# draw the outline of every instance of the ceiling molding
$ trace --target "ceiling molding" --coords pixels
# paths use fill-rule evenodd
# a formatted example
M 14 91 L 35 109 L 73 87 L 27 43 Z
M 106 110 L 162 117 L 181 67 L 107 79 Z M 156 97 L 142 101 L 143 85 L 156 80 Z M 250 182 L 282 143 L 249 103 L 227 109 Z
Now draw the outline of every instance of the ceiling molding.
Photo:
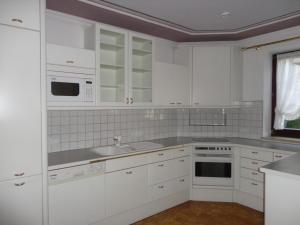
M 221 41 L 238 40 L 283 29 L 295 26 L 300 25 L 300 12 L 291 14 L 281 17 L 275 21 L 273 20 L 245 27 L 240 29 L 224 31 L 192 31 L 188 28 L 184 29 L 179 27 L 174 24 L 167 21 L 162 21 L 159 19 L 143 14 L 142 15 L 137 12 L 133 12 L 127 9 L 126 10 L 102 0 L 47 0 L 47 8 L 53 10 L 65 13 L 108 24 L 160 37 L 179 42 L 200 41 Z M 104 3 L 99 5 L 98 1 Z

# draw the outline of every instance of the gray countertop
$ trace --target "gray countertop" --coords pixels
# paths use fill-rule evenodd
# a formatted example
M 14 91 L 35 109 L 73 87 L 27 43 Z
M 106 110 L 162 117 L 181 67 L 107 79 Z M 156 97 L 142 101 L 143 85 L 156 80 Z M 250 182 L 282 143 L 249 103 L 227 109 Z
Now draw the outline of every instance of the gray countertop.
M 300 152 L 300 144 L 292 144 L 275 142 L 256 139 L 234 138 L 206 138 L 184 137 L 171 137 L 169 138 L 158 139 L 150 140 L 146 140 L 163 145 L 165 149 L 166 148 L 174 146 L 178 146 L 187 144 L 198 143 L 219 143 L 230 144 L 228 143 L 234 144 L 250 146 L 262 148 L 273 149 L 284 151 Z M 92 160 L 97 159 L 109 159 L 109 157 L 102 157 L 98 154 L 93 152 L 88 149 L 79 149 L 75 150 L 72 150 L 56 152 L 48 154 L 48 163 L 49 167 L 56 166 L 64 164 L 76 163 L 76 162 Z M 300 155 L 297 163 L 300 165 Z M 300 172 L 300 166 L 299 170 Z

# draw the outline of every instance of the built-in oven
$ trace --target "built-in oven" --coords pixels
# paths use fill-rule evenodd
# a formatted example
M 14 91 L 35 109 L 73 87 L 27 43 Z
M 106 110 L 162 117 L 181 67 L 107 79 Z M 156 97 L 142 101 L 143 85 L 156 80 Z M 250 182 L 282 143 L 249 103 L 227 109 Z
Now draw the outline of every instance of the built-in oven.
M 232 148 L 229 146 L 195 146 L 193 153 L 193 163 L 192 167 L 193 171 L 193 185 L 206 186 L 233 186 L 233 164 L 234 160 L 233 159 Z
M 49 71 L 47 73 L 47 97 L 48 105 L 65 105 L 63 106 L 71 105 L 69 106 L 76 105 L 93 105 L 95 101 L 94 92 L 94 76 L 85 75 L 81 74 L 69 73 Z

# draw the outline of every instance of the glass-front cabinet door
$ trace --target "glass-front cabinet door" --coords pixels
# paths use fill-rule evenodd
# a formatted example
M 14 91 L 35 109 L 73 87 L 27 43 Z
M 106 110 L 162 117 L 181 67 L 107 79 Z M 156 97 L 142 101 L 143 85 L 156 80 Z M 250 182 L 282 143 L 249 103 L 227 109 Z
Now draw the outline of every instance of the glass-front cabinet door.
M 130 104 L 137 104 L 152 103 L 152 77 L 153 69 L 152 71 L 153 65 L 153 40 L 152 40 L 146 36 L 132 34 L 130 37 L 130 80 L 129 88 L 130 92 Z
M 100 26 L 98 30 L 100 34 L 98 39 L 100 48 L 98 60 L 100 64 L 99 77 L 97 91 L 98 89 L 98 98 L 101 104 L 108 104 L 113 105 L 124 104 L 128 104 L 129 100 L 127 93 L 127 78 L 128 64 L 127 60 L 128 56 L 128 41 L 127 32 L 116 29 L 109 27 L 104 26 Z

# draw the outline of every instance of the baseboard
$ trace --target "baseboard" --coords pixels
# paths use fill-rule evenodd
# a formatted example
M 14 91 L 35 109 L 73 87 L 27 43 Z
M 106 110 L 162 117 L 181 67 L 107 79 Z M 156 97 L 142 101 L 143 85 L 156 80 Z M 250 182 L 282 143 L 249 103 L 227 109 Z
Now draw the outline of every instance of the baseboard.
M 244 205 L 246 206 L 262 212 L 264 211 L 264 199 L 260 197 L 256 196 L 243 192 L 236 190 L 235 189 L 233 196 L 233 201 L 242 205 Z
M 181 192 L 170 195 L 164 198 L 159 199 L 148 203 L 144 205 L 134 209 L 125 212 L 120 214 L 114 215 L 105 219 L 94 224 L 92 225 L 128 225 L 148 217 L 175 206 L 183 203 L 189 201 L 189 190 L 186 190 Z
M 209 188 L 192 188 L 190 193 L 190 200 L 197 201 L 206 201 L 225 202 L 232 202 L 233 200 L 233 190 L 231 189 L 227 189 Z

